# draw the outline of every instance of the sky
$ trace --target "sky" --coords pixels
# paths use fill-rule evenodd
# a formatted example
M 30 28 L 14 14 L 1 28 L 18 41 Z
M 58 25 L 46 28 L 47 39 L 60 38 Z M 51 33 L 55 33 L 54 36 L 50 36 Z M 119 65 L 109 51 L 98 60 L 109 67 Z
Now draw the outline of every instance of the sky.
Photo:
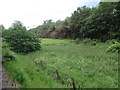
M 9 28 L 15 20 L 21 21 L 25 27 L 26 26 L 28 28 L 33 28 L 37 26 L 42 24 L 44 20 L 46 20 L 53 19 L 51 20 L 56 21 L 60 19 L 60 20 L 64 20 L 67 17 L 72 15 L 70 14 L 74 12 L 73 11 L 77 10 L 77 8 L 85 5 L 90 7 L 95 6 L 101 1 L 99 0 L 0 0 L 0 24 L 2 24 L 6 27 L 4 28 Z

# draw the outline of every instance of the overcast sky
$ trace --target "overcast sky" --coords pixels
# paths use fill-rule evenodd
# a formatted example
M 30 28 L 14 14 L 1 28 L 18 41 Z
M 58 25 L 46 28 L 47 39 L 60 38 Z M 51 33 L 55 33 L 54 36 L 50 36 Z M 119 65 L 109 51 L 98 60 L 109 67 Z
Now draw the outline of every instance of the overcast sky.
M 68 16 L 70 16 L 73 11 L 75 11 L 77 8 L 78 7 L 86 5 L 87 6 L 95 6 L 101 1 L 99 0 L 0 0 L 0 24 L 3 24 L 5 27 L 6 28 L 10 27 L 11 25 L 14 21 L 14 20 L 18 20 L 22 22 L 26 27 L 31 27 L 29 28 L 35 27 L 43 23 L 44 20 L 47 20 L 52 19 L 54 21 L 59 20 L 57 19 L 63 20 Z

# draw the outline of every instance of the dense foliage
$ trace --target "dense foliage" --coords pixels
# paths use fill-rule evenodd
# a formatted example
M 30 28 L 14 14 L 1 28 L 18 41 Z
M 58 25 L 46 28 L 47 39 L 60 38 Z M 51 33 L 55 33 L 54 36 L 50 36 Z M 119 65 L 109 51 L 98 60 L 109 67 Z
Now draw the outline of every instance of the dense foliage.
M 120 22 L 119 24 L 120 18 L 120 2 L 100 2 L 97 6 L 92 8 L 84 6 L 82 7 L 78 7 L 78 9 L 72 13 L 71 17 L 68 17 L 64 20 L 63 21 L 59 20 L 55 22 L 54 22 L 51 20 L 47 20 L 41 25 L 35 28 L 30 30 L 31 32 L 35 32 L 38 36 L 42 37 L 51 38 L 66 38 L 77 39 L 75 38 L 83 39 L 88 38 L 93 39 L 97 39 L 101 41 L 105 42 L 106 40 L 113 39 L 119 40 L 120 34 Z
M 25 27 L 20 23 L 22 22 L 16 22 L 12 24 L 14 25 L 7 30 L 3 31 L 3 37 L 8 44 L 8 45 L 10 48 L 12 50 L 19 53 L 24 53 L 25 54 L 33 51 L 40 50 L 40 48 L 41 48 L 39 39 L 33 34 L 27 31 Z

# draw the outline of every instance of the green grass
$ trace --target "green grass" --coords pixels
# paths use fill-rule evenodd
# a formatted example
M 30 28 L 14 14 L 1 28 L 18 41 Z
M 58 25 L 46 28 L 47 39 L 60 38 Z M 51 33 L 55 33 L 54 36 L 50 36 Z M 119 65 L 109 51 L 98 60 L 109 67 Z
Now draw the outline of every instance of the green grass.
M 40 39 L 42 43 L 41 44 L 43 45 L 54 44 L 58 44 L 65 43 L 63 44 L 69 43 L 70 40 L 64 39 L 65 40 L 61 39 L 52 39 L 46 38 L 42 39 L 43 38 Z
M 42 39 L 41 43 L 42 45 L 42 50 L 40 51 L 34 52 L 27 55 L 21 55 L 17 54 L 15 55 L 16 59 L 15 61 L 7 62 L 4 63 L 4 65 L 7 69 L 11 76 L 21 84 L 22 84 L 22 87 L 38 88 L 41 87 L 48 88 L 52 88 L 71 87 L 69 81 L 70 78 L 74 78 L 76 85 L 76 87 L 80 86 L 82 88 L 98 88 L 96 87 L 105 88 L 110 87 L 114 88 L 118 87 L 118 55 L 115 53 L 110 53 L 106 52 L 107 47 L 108 49 L 109 44 L 107 43 L 96 43 L 98 44 L 94 46 L 88 45 L 90 44 L 84 45 L 83 43 L 77 44 L 74 43 L 70 40 L 49 39 L 48 39 Z M 64 84 L 63 84 L 58 80 L 56 79 L 56 75 L 55 70 L 58 70 L 60 76 L 64 82 Z M 42 61 L 45 68 L 46 69 L 42 69 L 40 65 L 36 65 L 35 62 L 39 62 Z

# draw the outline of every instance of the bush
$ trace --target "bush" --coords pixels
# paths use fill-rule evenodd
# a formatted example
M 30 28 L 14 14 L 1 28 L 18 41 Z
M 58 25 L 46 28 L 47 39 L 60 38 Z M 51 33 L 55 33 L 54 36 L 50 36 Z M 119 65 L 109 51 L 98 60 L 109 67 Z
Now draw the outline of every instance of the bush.
M 18 83 L 23 84 L 25 80 L 25 76 L 24 76 L 23 72 L 19 71 L 20 72 L 17 72 L 16 78 L 18 82 Z
M 15 58 L 13 54 L 13 52 L 12 54 L 8 48 L 3 48 L 2 51 L 2 63 L 4 63 L 6 61 L 10 61 L 15 60 Z
M 85 39 L 81 41 L 83 44 L 89 44 L 93 46 L 95 46 L 96 45 L 98 41 L 96 40 L 92 40 L 88 38 Z
M 120 43 L 116 41 L 114 41 L 114 43 L 110 46 L 108 47 L 107 52 L 118 52 L 119 54 L 120 47 Z
M 8 44 L 11 50 L 12 50 L 18 53 L 26 54 L 30 52 L 40 50 L 41 46 L 40 45 L 40 41 L 34 34 L 29 32 L 24 28 L 22 27 L 24 26 L 19 25 L 19 29 L 18 26 L 14 25 L 16 27 L 9 28 L 9 30 L 6 30 L 3 34 L 3 36 Z
M 116 40 L 114 39 L 110 39 L 112 40 L 107 40 L 106 43 L 111 44 L 115 44 Z
M 80 43 L 80 39 L 78 38 L 76 38 L 75 41 L 76 44 L 79 44 Z
M 84 39 L 81 41 L 83 44 L 87 44 L 92 40 L 88 38 Z

